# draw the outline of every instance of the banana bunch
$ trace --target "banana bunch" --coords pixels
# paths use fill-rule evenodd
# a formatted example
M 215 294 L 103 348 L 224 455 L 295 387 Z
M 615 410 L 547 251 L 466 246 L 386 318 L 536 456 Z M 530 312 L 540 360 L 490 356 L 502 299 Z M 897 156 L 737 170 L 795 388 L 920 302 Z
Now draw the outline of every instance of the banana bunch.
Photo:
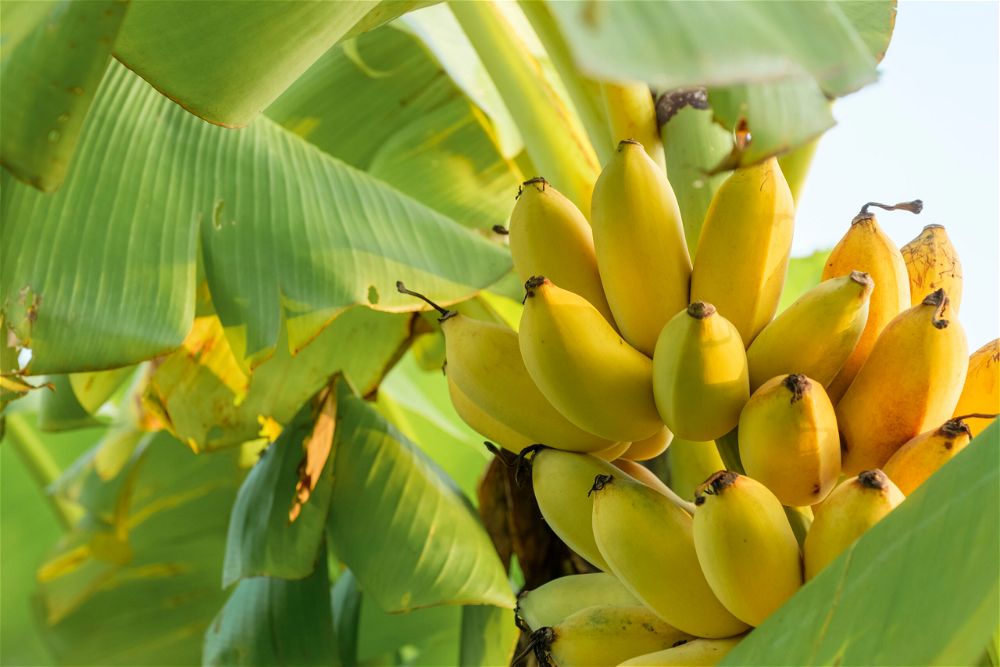
M 422 299 L 438 310 L 446 347 L 448 388 L 457 412 L 471 427 L 531 465 L 531 482 L 542 516 L 557 536 L 597 572 L 565 576 L 520 596 L 517 617 L 541 665 L 713 665 L 757 626 L 961 450 L 1000 412 L 998 340 L 969 355 L 965 333 L 956 316 L 962 289 L 961 263 L 942 226 L 932 224 L 900 250 L 881 229 L 872 208 L 920 213 L 922 203 L 865 204 L 829 257 L 820 283 L 777 314 L 789 259 L 795 212 L 792 194 L 775 158 L 735 170 L 715 193 L 696 243 L 687 243 L 678 203 L 662 166 L 635 140 L 622 140 L 595 184 L 590 211 L 582 212 L 543 178 L 532 178 L 520 188 L 507 230 L 514 266 L 526 287 L 519 330 L 446 309 L 399 284 L 399 290 Z M 640 462 L 666 456 L 667 484 Z

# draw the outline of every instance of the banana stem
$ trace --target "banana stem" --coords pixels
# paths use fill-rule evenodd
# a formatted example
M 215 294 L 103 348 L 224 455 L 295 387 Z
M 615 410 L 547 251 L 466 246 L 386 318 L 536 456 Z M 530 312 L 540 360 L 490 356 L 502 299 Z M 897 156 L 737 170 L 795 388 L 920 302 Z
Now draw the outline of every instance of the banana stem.
M 733 430 L 716 440 L 716 446 L 722 460 L 725 465 L 727 470 L 745 475 L 745 470 L 740 459 L 738 441 L 738 429 L 734 428 Z
M 581 74 L 575 63 L 568 45 L 546 2 L 535 0 L 519 0 L 519 5 L 548 54 L 574 106 L 601 164 L 605 164 L 612 156 L 615 144 L 611 135 L 599 84 Z
M 476 50 L 522 134 L 528 154 L 541 173 L 588 216 L 593 185 L 599 172 L 597 156 L 579 122 L 546 79 L 540 65 L 518 36 L 515 29 L 501 14 L 494 1 L 482 0 L 475 2 L 458 1 L 448 4 Z
M 397 291 L 408 296 L 413 296 L 423 301 L 431 306 L 441 314 L 440 322 L 455 315 L 457 311 L 450 311 L 440 306 L 422 294 L 409 290 L 402 281 L 397 281 L 396 284 Z
M 47 488 L 60 477 L 62 471 L 42 441 L 28 424 L 22 414 L 16 413 L 7 416 L 5 438 L 24 463 L 36 484 L 41 488 L 53 511 L 65 530 L 70 531 L 83 515 L 83 511 L 78 507 L 48 492 Z
M 902 202 L 892 205 L 887 205 L 876 202 L 869 202 L 862 206 L 861 210 L 855 218 L 856 222 L 861 220 L 870 219 L 873 215 L 867 208 L 874 206 L 889 211 L 902 210 L 917 214 L 921 213 L 923 206 L 922 200 L 917 199 L 906 202 Z

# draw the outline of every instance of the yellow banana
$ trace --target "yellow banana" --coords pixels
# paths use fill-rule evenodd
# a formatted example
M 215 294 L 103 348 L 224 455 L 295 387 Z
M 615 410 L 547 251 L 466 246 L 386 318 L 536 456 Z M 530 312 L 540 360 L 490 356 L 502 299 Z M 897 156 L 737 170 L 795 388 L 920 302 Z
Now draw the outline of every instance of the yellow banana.
M 633 461 L 643 461 L 651 459 L 663 453 L 669 446 L 673 438 L 673 434 L 664 425 L 661 429 L 648 438 L 640 441 L 633 442 L 626 452 L 622 456 Z
M 947 421 L 940 427 L 921 434 L 910 440 L 894 453 L 883 468 L 883 472 L 892 480 L 903 494 L 908 496 L 929 477 L 965 447 L 970 442 L 972 435 L 970 428 L 962 418 L 954 418 Z
M 597 475 L 620 474 L 611 464 L 590 455 L 545 448 L 536 451 L 531 461 L 533 490 L 543 518 L 557 536 L 576 553 L 599 569 L 609 571 L 608 566 L 596 544 L 591 523 L 593 499 L 588 493 Z
M 911 305 L 916 305 L 928 294 L 940 288 L 944 289 L 952 304 L 953 313 L 958 316 L 962 294 L 962 266 L 957 252 L 942 225 L 934 224 L 925 226 L 918 236 L 900 249 L 908 272 Z
M 518 453 L 523 449 L 535 443 L 529 438 L 512 429 L 489 415 L 473 402 L 458 387 L 449 375 L 447 381 L 450 398 L 454 409 L 465 423 L 484 437 L 498 444 L 505 449 L 514 453 Z
M 535 275 L 545 275 L 558 285 L 585 298 L 610 322 L 614 321 L 601 283 L 590 225 L 577 207 L 542 178 L 534 178 L 524 183 L 519 191 L 516 204 L 511 214 L 509 226 L 509 243 L 514 266 L 521 280 L 525 281 Z
M 516 612 L 518 619 L 532 631 L 557 625 L 565 619 L 580 610 L 595 606 L 637 607 L 643 604 L 634 596 L 611 574 L 601 572 L 563 576 L 550 581 L 534 590 L 522 592 L 518 597 Z
M 779 500 L 767 487 L 753 479 L 728 471 L 719 471 L 704 483 L 696 496 L 696 510 L 693 521 L 694 542 L 700 565 L 713 592 L 729 611 L 742 621 L 754 627 L 758 626 L 802 586 L 802 568 L 799 545 Z
M 683 499 L 650 470 L 641 464 L 624 458 L 612 461 L 612 464 L 629 476 L 664 495 L 680 508 L 693 515 L 695 508 L 694 503 Z
M 599 269 L 607 299 L 622 335 L 628 343 L 646 355 L 651 355 L 662 327 L 672 316 L 687 305 L 691 266 L 677 202 L 663 169 L 650 159 L 638 142 L 622 141 L 596 183 L 593 195 L 591 219 Z
M 905 497 L 892 481 L 879 469 L 872 469 L 846 480 L 836 487 L 818 508 L 804 544 L 805 579 L 809 581 L 863 534 L 903 501 Z
M 940 288 L 917 305 L 903 312 L 886 327 L 851 386 L 835 408 L 841 436 L 842 466 L 844 475 L 853 475 L 863 470 L 882 466 L 898 448 L 915 436 L 942 423 L 952 414 L 960 395 L 967 371 L 967 342 L 962 326 L 957 320 L 951 320 L 947 295 Z
M 638 141 L 643 147 L 648 155 L 665 174 L 666 164 L 662 141 L 657 122 L 657 117 L 654 99 L 649 87 L 644 82 L 634 82 L 622 84 L 607 82 L 601 84 L 601 88 L 611 134 L 614 141 L 629 139 Z
M 397 283 L 397 290 L 424 300 L 441 313 L 441 326 L 445 336 L 448 376 L 465 397 L 493 420 L 513 431 L 522 434 L 535 443 L 541 443 L 567 450 L 594 452 L 607 449 L 620 441 L 602 438 L 573 425 L 547 400 L 532 380 L 522 361 L 518 343 L 518 334 L 506 326 L 474 319 L 443 308 L 407 288 L 401 283 Z
M 712 304 L 695 302 L 674 316 L 662 330 L 654 353 L 653 372 L 653 388 L 657 407 L 663 422 L 677 437 L 698 441 L 712 440 L 725 434 L 737 425 L 740 411 L 750 396 L 746 355 L 740 335 L 735 326 L 717 312 Z
M 821 274 L 823 281 L 857 271 L 867 272 L 874 283 L 869 305 L 869 313 L 863 334 L 837 376 L 826 388 L 831 399 L 836 404 L 844 394 L 870 353 L 879 335 L 889 322 L 910 305 L 909 282 L 905 263 L 898 248 L 880 227 L 874 214 L 868 211 L 868 206 L 876 206 L 890 210 L 898 209 L 919 213 L 923 204 L 917 200 L 892 206 L 873 203 L 866 204 L 852 221 L 849 230 L 833 249 Z
M 803 373 L 825 387 L 831 383 L 854 350 L 864 330 L 867 319 L 873 283 L 867 273 L 854 271 L 848 275 L 827 280 L 805 293 L 763 329 L 748 349 L 747 354 L 751 391 L 755 390 L 771 378 L 791 373 Z
M 602 605 L 585 608 L 569 616 L 554 626 L 541 628 L 530 635 L 529 649 L 534 651 L 539 665 L 561 667 L 592 667 L 600 665 L 614 665 L 638 655 L 667 648 L 692 637 L 666 624 L 645 606 L 626 607 Z
M 773 377 L 753 394 L 741 413 L 738 432 L 740 458 L 747 474 L 762 483 L 773 492 L 784 505 L 795 506 L 813 505 L 827 496 L 836 484 L 841 468 L 840 442 L 834 408 L 821 385 L 800 374 Z
M 685 499 L 693 499 L 697 487 L 714 472 L 725 468 L 714 441 L 702 442 L 697 442 L 674 438 L 666 458 L 669 472 L 669 486 L 681 497 Z
M 966 378 L 961 395 L 953 415 L 980 413 L 992 414 L 1000 411 L 1000 339 L 994 339 L 983 346 L 970 356 Z M 984 430 L 993 419 L 969 418 L 967 422 L 974 437 Z
M 691 300 L 712 302 L 722 315 L 734 325 L 739 332 L 745 348 L 775 315 L 786 275 L 792 239 L 795 209 L 794 200 L 776 159 L 770 158 L 758 164 L 738 169 L 723 183 L 714 196 L 704 221 L 691 278 Z
M 698 667 L 702 666 L 711 667 L 717 664 L 742 640 L 742 636 L 722 639 L 694 639 L 678 644 L 671 648 L 635 657 L 620 664 L 619 667 Z
M 593 455 L 605 461 L 611 462 L 618 459 L 630 449 L 631 443 L 627 442 L 620 442 L 607 449 L 594 452 L 592 452 Z
M 597 476 L 593 486 L 593 531 L 596 542 L 611 571 L 638 598 L 672 626 L 696 636 L 715 638 L 732 636 L 746 629 L 746 625 L 731 614 L 714 595 L 699 565 L 693 538 L 692 517 L 660 493 L 621 474 Z
M 520 326 L 519 339 L 521 355 L 530 376 L 547 399 L 568 419 L 582 429 L 613 441 L 641 441 L 663 428 L 652 396 L 652 360 L 627 344 L 591 304 L 581 297 L 555 285 L 543 277 L 529 279 L 525 285 L 527 293 Z

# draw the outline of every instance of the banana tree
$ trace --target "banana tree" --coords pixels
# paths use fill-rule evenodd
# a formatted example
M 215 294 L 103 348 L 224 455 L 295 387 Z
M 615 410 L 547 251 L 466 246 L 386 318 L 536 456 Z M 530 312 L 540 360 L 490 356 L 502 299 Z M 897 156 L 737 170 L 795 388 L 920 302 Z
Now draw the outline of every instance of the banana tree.
M 514 619 L 515 594 L 583 564 L 538 522 L 530 492 L 455 414 L 440 367 L 446 359 L 439 322 L 395 287 L 398 280 L 469 316 L 517 327 L 522 296 L 503 233 L 520 183 L 541 175 L 586 212 L 597 175 L 619 139 L 636 137 L 666 170 L 679 201 L 691 253 L 712 195 L 732 170 L 777 155 L 796 194 L 837 99 L 874 82 L 896 18 L 894 2 L 716 3 L 370 0 L 346 2 L 74 0 L 5 0 L 2 11 L 0 354 L 3 448 L 4 661 L 39 664 L 508 664 L 520 637 Z M 996 426 L 739 645 L 730 664 L 967 663 L 982 656 L 997 625 L 997 469 Z M 793 267 L 789 284 L 801 291 L 817 280 L 812 261 Z

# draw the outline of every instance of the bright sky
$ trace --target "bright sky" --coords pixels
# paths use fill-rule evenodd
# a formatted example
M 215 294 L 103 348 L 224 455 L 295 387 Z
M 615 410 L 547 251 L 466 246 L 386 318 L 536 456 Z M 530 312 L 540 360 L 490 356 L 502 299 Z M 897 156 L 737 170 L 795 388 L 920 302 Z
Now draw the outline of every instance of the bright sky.
M 837 102 L 833 111 L 839 123 L 821 141 L 799 205 L 793 253 L 798 256 L 835 245 L 863 203 L 873 200 L 888 204 L 918 198 L 924 201 L 924 212 L 917 217 L 905 212 L 876 212 L 882 228 L 901 246 L 916 236 L 925 224 L 944 224 L 963 264 L 964 288 L 960 318 L 968 335 L 970 352 L 1000 334 L 1000 172 L 1000 134 L 1000 74 L 998 44 L 998 2 L 900 2 L 893 40 L 880 68 L 881 81 Z

